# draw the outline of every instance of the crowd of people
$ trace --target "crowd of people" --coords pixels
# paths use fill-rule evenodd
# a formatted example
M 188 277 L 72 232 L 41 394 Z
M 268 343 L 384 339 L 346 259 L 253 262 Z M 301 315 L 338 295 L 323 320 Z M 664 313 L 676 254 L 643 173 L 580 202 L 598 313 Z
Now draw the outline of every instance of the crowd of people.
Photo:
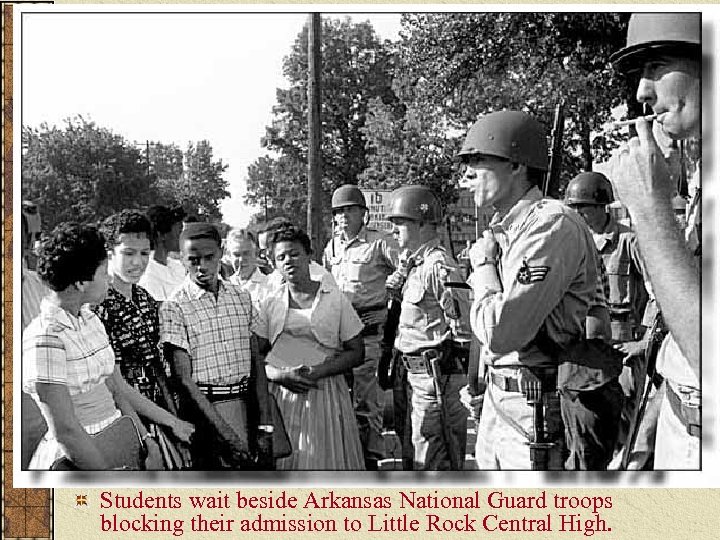
M 465 463 L 469 417 L 476 425 L 475 459 L 480 470 L 700 469 L 700 163 L 693 163 L 689 198 L 680 196 L 667 157 L 672 141 L 700 138 L 700 15 L 644 13 L 630 18 L 627 45 L 611 58 L 617 70 L 639 78 L 636 98 L 654 113 L 633 123 L 636 133 L 613 154 L 606 174 L 581 172 L 568 184 L 563 201 L 543 197 L 542 188 L 548 167 L 547 130 L 527 112 L 502 110 L 486 114 L 471 127 L 457 158 L 465 165 L 459 188 L 471 191 L 476 205 L 495 212 L 487 230 L 462 255 L 469 263 L 464 268 L 442 242 L 443 206 L 431 188 L 410 184 L 394 190 L 387 216 L 394 226 L 392 235 L 368 228 L 368 204 L 357 185 L 341 185 L 332 195 L 334 234 L 320 253 L 302 229 L 282 219 L 257 232 L 233 228 L 223 240 L 216 225 L 186 219 L 182 211 L 156 206 L 144 211 L 125 209 L 96 225 L 62 223 L 35 243 L 38 220 L 24 213 L 22 287 L 23 466 L 30 469 L 377 470 L 387 454 L 382 431 L 392 426 L 401 444 L 403 470 L 461 470 Z M 617 199 L 628 209 L 631 225 L 618 222 L 607 206 Z

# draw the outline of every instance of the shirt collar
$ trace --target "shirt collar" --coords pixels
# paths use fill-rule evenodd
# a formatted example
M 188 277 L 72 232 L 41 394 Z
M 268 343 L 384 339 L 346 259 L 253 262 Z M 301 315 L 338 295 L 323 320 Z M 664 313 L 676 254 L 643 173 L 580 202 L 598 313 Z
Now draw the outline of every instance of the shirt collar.
M 81 323 L 87 323 L 94 314 L 91 309 L 90 304 L 85 304 L 81 306 L 78 317 L 76 317 L 61 307 L 49 297 L 46 297 L 41 300 L 41 313 L 45 316 L 52 319 L 53 321 L 61 326 L 72 329 L 77 329 Z
M 508 211 L 503 217 L 497 212 L 491 220 L 490 227 L 494 230 L 498 228 L 507 233 L 512 233 L 519 229 L 532 210 L 534 204 L 543 199 L 540 190 L 534 186 L 524 194 Z
M 186 276 L 183 286 L 184 289 L 190 298 L 194 300 L 200 299 L 203 295 L 212 295 L 211 292 L 201 288 L 195 283 L 191 280 L 189 276 Z M 224 281 L 220 278 L 218 278 L 218 297 L 224 289 Z
M 360 242 L 367 242 L 367 228 L 363 225 L 358 233 L 355 237 L 349 239 L 341 235 L 341 239 L 344 244 L 350 244 L 356 240 Z

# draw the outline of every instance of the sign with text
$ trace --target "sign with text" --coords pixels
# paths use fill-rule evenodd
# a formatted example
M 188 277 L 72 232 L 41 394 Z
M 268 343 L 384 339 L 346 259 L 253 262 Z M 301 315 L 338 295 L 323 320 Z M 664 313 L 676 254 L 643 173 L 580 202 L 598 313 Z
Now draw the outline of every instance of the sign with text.
M 391 232 L 392 228 L 392 224 L 387 220 L 386 216 L 389 209 L 392 190 L 377 190 L 361 189 L 368 207 L 369 221 L 368 227 L 381 231 Z

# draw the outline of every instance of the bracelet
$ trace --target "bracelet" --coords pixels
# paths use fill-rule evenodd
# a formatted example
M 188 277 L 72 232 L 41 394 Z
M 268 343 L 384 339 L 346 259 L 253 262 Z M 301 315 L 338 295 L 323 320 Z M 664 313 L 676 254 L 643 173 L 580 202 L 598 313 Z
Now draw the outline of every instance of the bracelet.
M 258 428 L 259 430 L 264 432 L 270 434 L 274 432 L 274 425 L 266 424 L 262 424 L 264 425 L 259 425 Z

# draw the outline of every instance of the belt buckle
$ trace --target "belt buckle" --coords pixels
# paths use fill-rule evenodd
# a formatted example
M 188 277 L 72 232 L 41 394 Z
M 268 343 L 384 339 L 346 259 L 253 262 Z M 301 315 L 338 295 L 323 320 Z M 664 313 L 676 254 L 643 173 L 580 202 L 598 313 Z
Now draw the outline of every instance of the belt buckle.
M 440 358 L 440 354 L 438 354 L 437 350 L 433 348 L 434 349 L 429 349 L 422 351 L 420 355 L 426 363 L 430 366 L 430 362 L 435 359 Z

